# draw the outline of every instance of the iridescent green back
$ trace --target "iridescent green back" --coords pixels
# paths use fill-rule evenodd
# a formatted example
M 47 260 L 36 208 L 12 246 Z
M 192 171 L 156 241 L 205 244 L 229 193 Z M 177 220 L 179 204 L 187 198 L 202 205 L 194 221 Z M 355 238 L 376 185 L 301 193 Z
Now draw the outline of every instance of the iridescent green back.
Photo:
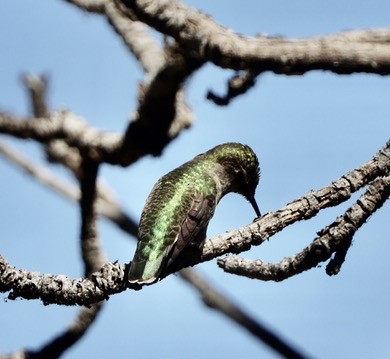
M 181 227 L 192 207 L 197 194 L 206 197 L 215 193 L 215 184 L 212 178 L 205 174 L 205 163 L 198 157 L 164 176 L 157 182 L 147 200 L 141 216 L 139 231 L 139 240 L 135 256 L 131 266 L 129 277 L 129 281 L 137 281 L 146 283 L 155 281 L 162 268 L 173 245 L 177 239 Z M 215 206 L 212 210 L 214 213 Z

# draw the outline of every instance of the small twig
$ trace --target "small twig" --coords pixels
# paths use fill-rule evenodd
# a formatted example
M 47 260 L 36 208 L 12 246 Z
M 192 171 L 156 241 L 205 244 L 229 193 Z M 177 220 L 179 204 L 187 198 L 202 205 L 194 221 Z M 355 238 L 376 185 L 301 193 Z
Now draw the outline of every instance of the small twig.
M 339 271 L 347 250 L 351 243 L 355 233 L 367 220 L 375 211 L 381 207 L 388 198 L 390 194 L 390 176 L 379 178 L 370 184 L 366 192 L 341 216 L 333 223 L 320 232 L 320 236 L 313 241 L 312 243 L 299 253 L 289 258 L 284 258 L 281 262 L 274 264 L 266 264 L 258 260 L 245 259 L 232 256 L 218 260 L 218 264 L 225 272 L 262 280 L 268 280 L 281 281 L 307 270 L 315 267 L 321 262 L 328 260 L 332 254 L 341 249 L 340 258 L 336 259 L 334 264 L 329 268 L 333 271 L 326 270 L 328 274 L 335 274 Z
M 250 316 L 236 304 L 220 293 L 208 283 L 197 273 L 188 269 L 184 269 L 180 271 L 180 276 L 184 278 L 190 284 L 197 289 L 201 296 L 204 303 L 209 307 L 223 313 L 224 314 L 248 331 L 258 339 L 265 343 L 283 357 L 288 358 L 307 358 L 294 347 L 293 347 L 275 333 L 271 331 L 261 323 Z
M 347 253 L 352 244 L 353 236 L 354 235 L 345 237 L 336 250 L 334 254 L 334 257 L 330 259 L 330 260 L 326 267 L 326 272 L 329 276 L 333 275 L 337 275 L 340 271 L 343 264 L 346 258 Z
M 11 163 L 15 165 L 32 177 L 44 184 L 49 188 L 55 191 L 65 197 L 75 201 L 79 199 L 80 193 L 78 188 L 70 183 L 66 183 L 55 176 L 55 175 L 48 167 L 39 165 L 14 148 L 5 142 L 0 140 L 0 154 Z
M 228 89 L 226 95 L 222 96 L 215 94 L 212 90 L 208 91 L 206 98 L 212 101 L 217 105 L 221 106 L 225 106 L 229 104 L 233 99 L 239 96 L 244 94 L 255 85 L 256 79 L 262 72 L 256 72 L 248 71 L 241 74 L 237 74 L 232 77 L 228 82 Z
M 65 0 L 68 2 L 78 6 L 79 7 L 87 11 L 98 13 L 100 13 L 104 12 L 105 7 L 107 0 Z
M 35 117 L 44 117 L 48 116 L 49 112 L 48 110 L 46 96 L 48 83 L 48 79 L 47 75 L 36 76 L 29 74 L 25 74 L 21 76 L 22 83 L 25 85 L 29 92 L 31 100 L 31 113 L 33 113 Z
M 29 74 L 22 76 L 22 81 L 28 91 L 31 109 L 31 112 L 35 118 L 42 118 L 46 117 L 50 118 L 50 113 L 48 105 L 47 97 L 48 77 L 43 75 L 40 76 Z M 65 141 L 59 140 L 53 140 L 45 143 L 44 147 L 47 157 L 50 162 L 61 163 L 71 170 L 77 179 L 79 177 L 79 173 L 81 161 L 81 157 L 78 149 L 70 146 Z M 51 120 L 55 120 L 52 116 Z
M 70 183 L 65 182 L 59 178 L 46 166 L 41 166 L 34 162 L 34 161 L 2 141 L 0 141 L 0 152 L 4 157 L 37 180 L 44 184 L 49 188 L 64 196 L 64 197 L 77 202 L 80 198 L 80 189 Z M 126 212 L 107 192 L 99 182 L 97 183 L 98 191 L 98 196 L 96 206 L 97 213 L 111 221 L 127 233 L 135 237 L 137 236 L 138 228 L 136 221 L 129 216 Z

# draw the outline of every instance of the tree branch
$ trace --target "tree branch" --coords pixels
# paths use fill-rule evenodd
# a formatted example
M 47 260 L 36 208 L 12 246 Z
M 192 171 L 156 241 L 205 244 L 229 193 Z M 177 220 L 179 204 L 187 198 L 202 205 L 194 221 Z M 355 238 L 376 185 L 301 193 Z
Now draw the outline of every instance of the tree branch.
M 101 248 L 96 227 L 95 205 L 96 195 L 96 183 L 98 168 L 98 164 L 92 161 L 88 158 L 84 158 L 82 164 L 82 171 L 80 179 L 80 184 L 81 196 L 80 200 L 81 222 L 81 231 L 80 235 L 82 256 L 85 267 L 85 276 L 88 276 L 101 267 L 106 260 Z M 86 307 L 82 309 L 72 324 L 62 333 L 50 341 L 37 351 L 27 351 L 26 353 L 28 358 L 58 358 L 81 338 L 93 323 L 100 312 L 103 302 L 94 304 L 89 308 Z
M 162 68 L 165 62 L 164 51 L 154 38 L 148 34 L 146 25 L 124 14 L 117 6 L 113 0 L 64 0 L 72 4 L 85 11 L 106 16 L 109 23 L 114 30 L 122 39 L 125 45 L 135 57 L 143 69 L 148 74 L 155 74 L 158 69 Z
M 182 256 L 167 274 L 198 263 L 210 260 L 226 253 L 239 253 L 250 249 L 251 245 L 258 245 L 287 226 L 301 220 L 306 220 L 316 215 L 321 209 L 336 205 L 345 201 L 356 191 L 381 176 L 388 176 L 390 172 L 390 141 L 370 161 L 343 176 L 332 184 L 318 191 L 312 191 L 275 212 L 269 212 L 253 223 L 210 239 L 205 242 L 201 255 L 197 256 Z M 47 304 L 54 303 L 66 305 L 88 305 L 106 299 L 112 294 L 118 293 L 124 290 L 126 269 L 124 265 L 107 263 L 88 279 L 71 280 L 65 276 L 41 275 L 23 270 L 18 270 L 9 265 L 4 258 L 0 257 L 0 292 L 11 292 L 7 298 L 12 299 L 22 297 L 28 299 L 40 299 Z
M 65 276 L 61 275 L 41 275 L 38 273 L 25 271 L 21 269 L 17 270 L 8 264 L 4 258 L 0 257 L 0 271 L 1 275 L 0 288 L 0 292 L 12 291 L 9 295 L 9 299 L 13 299 L 19 296 L 19 293 L 25 293 L 22 297 L 29 299 L 40 299 L 46 304 L 54 303 L 59 304 L 73 305 L 75 304 L 88 306 L 97 301 L 107 299 L 111 292 L 105 292 L 112 287 L 115 293 L 122 291 L 121 284 L 123 280 L 123 268 L 118 265 L 107 265 L 110 269 L 104 267 L 92 277 L 92 282 L 88 279 L 81 279 L 71 280 Z M 14 150 L 0 142 L 0 153 L 4 154 L 10 160 L 28 173 L 59 193 L 73 200 L 78 200 L 80 195 L 80 191 L 69 184 L 65 184 L 60 181 L 46 168 L 37 166 L 34 162 L 26 158 Z M 108 202 L 107 196 L 103 196 L 97 203 L 97 212 L 100 209 L 101 214 L 111 220 L 128 233 L 136 236 L 137 226 L 127 215 L 119 205 L 111 199 L 111 203 Z M 88 292 L 96 292 L 94 300 L 90 301 Z M 78 296 L 85 297 L 80 301 L 76 300 Z M 61 296 L 68 297 L 62 302 L 60 298 Z M 60 290 L 62 293 L 59 297 L 57 295 Z M 31 290 L 31 298 L 27 294 Z M 38 295 L 37 292 L 43 292 Z M 97 288 L 94 287 L 96 282 Z
M 34 119 L 34 120 L 16 117 L 8 114 L 0 113 L 0 133 L 5 133 L 20 138 L 27 138 L 36 140 L 45 144 L 51 140 L 60 139 L 66 141 L 68 145 L 76 147 L 82 152 L 87 152 L 88 157 L 98 160 L 102 157 L 106 157 L 121 146 L 121 136 L 117 134 L 101 132 L 89 125 L 80 118 L 66 111 L 62 111 L 52 114 L 47 117 Z
M 148 75 L 146 83 L 140 86 L 139 107 L 132 117 L 132 121 L 127 129 L 125 138 L 116 155 L 123 158 L 122 165 L 127 165 L 136 161 L 139 157 L 149 154 L 156 156 L 160 155 L 165 146 L 183 130 L 191 125 L 193 118 L 192 112 L 186 103 L 183 88 L 185 82 L 193 72 L 201 66 L 203 62 L 197 57 L 189 56 L 174 44 L 168 45 L 163 49 L 159 48 L 157 44 L 147 33 L 144 26 L 133 20 L 133 16 L 125 16 L 121 8 L 116 6 L 114 1 L 106 1 L 103 8 L 99 6 L 91 7 L 90 1 L 72 0 L 66 0 L 77 6 L 88 11 L 105 14 L 110 24 L 117 34 L 121 36 L 126 45 L 134 55 Z
M 105 0 L 66 0 L 66 1 L 75 5 L 87 11 L 92 12 L 99 13 L 103 13 L 105 9 L 105 6 L 107 1 Z
M 46 96 L 47 89 L 48 83 L 48 76 L 46 75 L 37 76 L 29 74 L 25 74 L 21 76 L 21 82 L 25 85 L 29 93 L 31 100 L 31 113 L 33 113 L 35 117 L 44 117 L 48 116 L 49 112 L 47 105 Z
M 159 155 L 166 145 L 191 123 L 192 115 L 184 99 L 183 85 L 187 78 L 207 60 L 222 66 L 247 71 L 244 75 L 233 78 L 230 82 L 228 94 L 224 98 L 213 95 L 220 102 L 228 102 L 254 85 L 254 78 L 262 71 L 291 74 L 303 73 L 315 69 L 324 69 L 339 73 L 347 73 L 364 71 L 382 74 L 389 74 L 389 56 L 390 32 L 352 32 L 309 40 L 290 41 L 265 37 L 251 38 L 240 37 L 212 22 L 210 18 L 195 12 L 180 25 L 163 21 L 164 17 L 176 20 L 185 14 L 172 7 L 181 4 L 173 2 L 137 0 L 131 6 L 132 16 L 147 17 L 154 11 L 153 7 L 166 11 L 175 10 L 175 14 L 154 13 L 150 20 L 155 26 L 165 28 L 179 42 L 165 46 L 164 52 L 147 34 L 144 25 L 126 18 L 111 1 L 93 0 L 68 0 L 72 3 L 89 11 L 106 15 L 109 22 L 135 55 L 149 78 L 146 83 L 140 86 L 139 107 L 135 113 L 124 138 L 119 135 L 99 132 L 70 113 L 50 114 L 46 105 L 44 92 L 47 83 L 30 82 L 31 78 L 24 78 L 26 86 L 43 92 L 35 99 L 32 91 L 33 110 L 37 119 L 31 121 L 0 114 L 0 131 L 22 138 L 32 138 L 45 144 L 53 159 L 60 160 L 72 169 L 81 184 L 81 207 L 82 225 L 80 237 L 85 268 L 85 279 L 72 280 L 64 276 L 42 275 L 12 268 L 0 255 L 0 291 L 11 291 L 9 299 L 20 297 L 41 299 L 46 303 L 92 305 L 91 309 L 83 308 L 74 323 L 62 334 L 38 351 L 24 352 L 25 356 L 38 358 L 57 357 L 78 340 L 93 322 L 101 307 L 101 303 L 94 304 L 124 290 L 125 266 L 115 263 L 102 266 L 105 260 L 101 252 L 97 234 L 94 210 L 98 161 L 127 165 L 146 154 Z M 278 219 L 282 228 L 300 219 L 298 211 L 303 211 L 301 220 L 314 216 L 320 209 L 343 202 L 356 190 L 367 184 L 375 171 L 381 175 L 389 172 L 388 151 L 378 160 L 372 173 L 356 173 L 333 183 L 333 188 L 310 193 L 278 212 L 267 214 L 260 232 L 263 218 L 253 224 L 255 230 L 249 229 L 251 239 L 245 239 L 245 228 L 237 231 L 242 238 L 228 237 L 231 244 L 219 246 L 219 236 L 206 242 L 202 256 L 196 261 L 187 261 L 183 266 L 213 258 L 221 253 L 242 251 L 260 243 L 274 232 L 267 220 Z M 221 311 L 259 337 L 263 337 L 278 347 L 278 339 L 263 331 L 260 325 L 206 283 L 192 271 L 184 270 L 181 275 L 201 292 L 206 304 Z M 53 178 L 18 159 L 14 158 L 26 170 L 73 199 L 80 197 L 80 191 L 60 185 Z M 342 242 L 337 246 L 333 272 L 340 267 L 351 242 Z M 107 206 L 106 216 L 110 215 L 110 198 L 100 191 L 99 200 Z M 281 349 L 287 357 L 303 357 L 288 346 Z M 323 236 L 331 236 L 332 225 L 323 231 Z M 202 31 L 213 30 L 201 42 Z M 116 211 L 119 206 L 111 200 L 111 210 Z M 369 201 L 362 210 L 373 210 Z M 356 43 L 361 43 L 362 52 L 356 51 Z M 0 152 L 8 154 L 0 142 Z M 208 20 L 210 27 L 202 29 Z M 248 47 L 247 52 L 242 54 L 243 47 Z M 388 197 L 388 182 L 385 188 Z M 184 53 L 190 49 L 190 56 Z M 128 0 L 119 2 L 129 4 Z M 370 188 L 380 181 L 376 180 Z M 342 228 L 341 223 L 335 229 Z
M 218 260 L 218 264 L 226 272 L 255 279 L 281 281 L 315 267 L 321 262 L 328 260 L 333 253 L 337 253 L 341 249 L 340 257 L 334 259 L 327 273 L 331 275 L 337 273 L 340 269 L 355 232 L 361 227 L 374 212 L 381 207 L 388 198 L 390 194 L 390 176 L 379 178 L 372 183 L 364 194 L 359 198 L 357 202 L 348 209 L 345 214 L 339 217 L 329 226 L 320 231 L 319 236 L 312 243 L 299 253 L 289 258 L 284 258 L 281 262 L 274 264 L 266 264 L 259 260 L 251 260 L 232 256 Z
M 147 97 L 141 104 L 124 137 L 118 134 L 99 131 L 88 124 L 80 118 L 67 111 L 63 111 L 51 114 L 46 117 L 31 119 L 21 118 L 0 112 L 0 133 L 5 133 L 20 138 L 29 138 L 47 144 L 55 140 L 62 140 L 66 142 L 65 149 L 63 143 L 58 143 L 60 150 L 59 157 L 62 153 L 68 159 L 68 146 L 77 148 L 79 152 L 87 152 L 87 156 L 97 161 L 127 166 L 146 154 L 159 155 L 166 144 L 174 138 L 182 128 L 183 122 L 177 122 L 173 125 L 172 120 L 175 116 L 176 94 L 172 103 L 172 94 L 177 93 L 179 85 L 173 80 L 171 71 L 166 68 L 166 72 L 161 71 L 150 86 L 151 90 L 146 93 Z M 180 70 L 183 81 L 188 74 L 188 69 L 172 62 L 170 66 L 176 66 L 176 76 Z M 71 156 L 69 166 L 76 171 L 80 160 L 78 153 Z
M 1 141 L 0 142 L 0 152 L 4 157 L 24 171 L 45 185 L 49 188 L 62 195 L 66 198 L 75 201 L 79 201 L 80 197 L 80 191 L 77 187 L 58 178 L 48 167 L 40 166 L 33 161 Z M 108 190 L 106 189 L 98 182 L 98 196 L 96 204 L 96 210 L 98 214 L 106 218 L 114 223 L 120 228 L 132 236 L 137 237 L 138 226 L 135 220 L 131 218 L 119 204 L 108 194 Z
M 85 276 L 88 276 L 99 269 L 107 261 L 101 249 L 101 246 L 97 231 L 95 210 L 96 194 L 96 184 L 98 169 L 99 165 L 89 158 L 84 158 L 82 164 L 82 175 L 80 179 L 80 186 L 81 196 L 80 201 L 81 223 L 81 231 L 80 235 L 81 241 L 81 250 L 85 267 Z
M 74 153 L 69 159 L 68 146 L 76 148 L 80 152 L 87 152 L 87 156 L 92 158 L 96 161 L 127 166 L 147 154 L 159 155 L 164 147 L 177 135 L 176 131 L 180 131 L 181 125 L 176 123 L 175 128 L 171 128 L 171 119 L 175 112 L 175 103 L 169 102 L 170 90 L 168 85 L 167 98 L 155 97 L 153 91 L 147 92 L 151 97 L 141 105 L 134 120 L 130 125 L 124 137 L 116 133 L 102 132 L 89 125 L 82 119 L 67 111 L 61 111 L 42 118 L 19 118 L 10 114 L 0 113 L 0 133 L 11 135 L 23 139 L 27 138 L 36 140 L 44 144 L 49 144 L 55 140 L 63 140 L 65 144 L 59 143 L 59 157 L 63 154 L 66 158 L 65 162 L 76 171 L 80 160 L 79 153 Z M 170 81 L 170 77 L 164 77 L 161 72 L 156 85 L 162 92 L 162 83 Z M 162 112 L 158 118 L 159 110 L 171 114 L 164 120 Z M 157 101 L 164 100 L 168 101 L 159 103 Z M 172 88 L 173 93 L 178 89 Z M 159 80 L 163 82 L 158 84 Z M 153 101 L 154 105 L 150 105 Z
M 79 340 L 93 323 L 99 313 L 103 303 L 93 304 L 90 308 L 82 308 L 73 322 L 65 331 L 45 344 L 38 350 L 28 350 L 23 353 L 25 359 L 36 359 L 59 358 L 62 354 Z M 20 357 L 16 358 L 20 359 Z
M 144 24 L 138 21 L 133 21 L 117 8 L 113 1 L 106 1 L 105 14 L 109 23 L 115 31 L 122 39 L 127 48 L 129 49 L 139 63 L 146 74 L 151 78 L 155 75 L 157 71 L 163 67 L 166 61 L 163 50 L 154 38 L 147 31 L 148 27 Z
M 256 78 L 262 73 L 257 71 L 255 72 L 251 71 L 247 71 L 242 74 L 239 73 L 233 76 L 228 82 L 228 89 L 226 94 L 222 96 L 215 94 L 213 91 L 209 90 L 206 97 L 217 105 L 222 106 L 226 106 L 235 98 L 246 93 L 248 91 L 255 86 Z
M 184 280 L 200 293 L 205 304 L 227 316 L 246 329 L 261 341 L 270 346 L 283 355 L 290 357 L 295 353 L 298 358 L 298 351 L 293 348 L 259 322 L 254 319 L 242 309 L 233 302 L 213 288 L 209 283 L 191 268 L 187 268 L 180 271 L 180 278 Z M 61 182 L 48 168 L 38 166 L 14 150 L 0 142 L 0 153 L 2 153 L 11 161 L 32 176 L 64 196 L 73 200 L 78 200 L 79 196 L 79 190 L 71 185 Z M 116 202 L 111 199 L 99 196 L 101 191 L 98 191 L 99 197 L 97 201 L 97 211 L 120 227 L 126 232 L 136 237 L 137 231 L 137 226 Z M 131 221 L 130 226 L 125 224 Z M 21 355 L 19 352 L 14 355 Z
M 209 61 L 223 68 L 238 70 L 272 71 L 279 74 L 293 75 L 300 74 L 313 70 L 326 70 L 341 74 L 348 74 L 358 72 L 364 72 L 385 75 L 390 74 L 390 31 L 386 30 L 349 32 L 309 39 L 294 40 L 285 40 L 280 38 L 260 36 L 255 38 L 238 35 L 214 22 L 210 17 L 178 1 L 164 0 L 115 0 L 120 4 L 125 7 L 140 20 L 160 32 L 173 37 L 182 47 L 204 60 Z
M 304 196 L 294 201 L 282 208 L 274 212 L 267 213 L 247 226 L 219 235 L 206 241 L 201 253 L 187 253 L 176 260 L 166 274 L 177 271 L 184 267 L 213 259 L 227 253 L 238 253 L 249 250 L 252 245 L 259 245 L 284 228 L 300 220 L 307 220 L 313 217 L 322 209 L 337 205 L 349 199 L 352 194 L 372 181 L 381 176 L 388 176 L 390 173 L 390 140 L 371 160 L 333 182 L 328 186 L 316 191 L 310 191 Z
M 125 280 L 125 266 L 117 263 L 107 263 L 98 271 L 90 275 L 89 278 L 71 279 L 63 275 L 54 275 L 50 274 L 42 275 L 36 272 L 31 272 L 21 269 L 16 269 L 8 264 L 8 262 L 0 255 L 0 292 L 9 292 L 8 299 L 13 300 L 17 298 L 34 299 L 40 299 L 44 304 L 75 305 L 89 306 L 92 304 L 109 298 L 110 295 L 122 292 L 126 289 L 123 284 Z
M 262 341 L 283 357 L 292 359 L 305 358 L 306 356 L 301 353 L 295 348 L 287 343 L 284 339 L 280 338 L 277 334 L 271 331 L 260 322 L 255 320 L 237 305 L 215 289 L 208 283 L 202 279 L 197 272 L 187 269 L 180 270 L 180 276 L 186 280 L 190 284 L 198 290 L 202 297 L 203 302 L 210 308 L 217 310 L 224 314 L 248 331 L 258 339 Z
M 174 55 L 171 60 L 166 63 L 165 67 L 158 72 L 154 78 L 148 85 L 146 89 L 142 89 L 143 95 L 139 95 L 140 103 L 126 132 L 122 150 L 130 146 L 135 147 L 139 152 L 138 156 L 149 154 L 156 156 L 160 155 L 165 146 L 178 135 L 181 130 L 189 126 L 189 122 L 175 121 L 176 114 L 184 115 L 179 111 L 183 111 L 183 106 L 176 108 L 177 100 L 184 81 L 190 76 L 193 71 L 201 66 L 201 62 L 186 58 L 179 55 Z

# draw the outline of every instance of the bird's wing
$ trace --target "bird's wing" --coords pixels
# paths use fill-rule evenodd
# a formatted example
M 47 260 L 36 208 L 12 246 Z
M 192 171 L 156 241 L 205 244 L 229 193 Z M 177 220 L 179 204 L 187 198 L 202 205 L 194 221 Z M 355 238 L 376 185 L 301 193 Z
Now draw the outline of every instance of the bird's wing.
M 181 225 L 177 238 L 173 244 L 169 254 L 166 266 L 167 267 L 171 264 L 189 243 L 193 243 L 199 245 L 202 243 L 205 238 L 208 223 L 214 213 L 215 207 L 215 196 L 211 194 L 205 196 L 198 192 L 196 192 L 193 202 L 188 212 Z
M 215 206 L 215 197 L 209 193 L 202 193 L 191 186 L 193 190 L 187 189 L 180 199 L 181 211 L 173 210 L 174 215 L 161 221 L 162 215 L 157 215 L 158 211 L 151 211 L 147 210 L 145 215 L 141 220 L 138 246 L 133 260 L 131 263 L 128 275 L 128 281 L 131 283 L 150 284 L 156 281 L 161 271 L 171 264 L 185 247 L 189 242 L 202 242 L 204 238 L 208 223 L 214 212 Z M 163 192 L 159 190 L 153 193 L 152 198 L 148 199 L 146 207 L 148 207 L 157 202 L 152 199 L 158 196 Z M 169 229 L 160 230 L 159 225 L 166 225 Z

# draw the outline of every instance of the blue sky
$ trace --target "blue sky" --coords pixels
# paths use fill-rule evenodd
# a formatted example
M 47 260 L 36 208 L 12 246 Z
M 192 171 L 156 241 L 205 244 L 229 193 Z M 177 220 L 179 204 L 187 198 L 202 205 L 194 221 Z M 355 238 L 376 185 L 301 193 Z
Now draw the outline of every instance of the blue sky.
M 165 150 L 161 158 L 145 158 L 127 169 L 104 166 L 101 174 L 115 191 L 120 202 L 135 218 L 139 218 L 146 197 L 159 177 L 198 154 L 220 143 L 234 141 L 249 144 L 259 156 L 262 175 L 256 198 L 263 212 L 275 210 L 312 189 L 322 188 L 348 171 L 369 160 L 390 137 L 390 99 L 389 79 L 373 75 L 338 76 L 323 72 L 313 72 L 300 77 L 264 75 L 254 89 L 225 108 L 218 108 L 204 98 L 208 88 L 223 93 L 226 79 L 233 74 L 208 64 L 187 82 L 188 99 L 197 121 Z M 198 270 L 219 288 L 256 317 L 315 358 L 360 358 L 389 356 L 388 335 L 390 292 L 388 286 L 389 221 L 390 207 L 388 202 L 358 231 L 340 275 L 328 278 L 323 266 L 280 283 L 261 282 L 224 274 L 214 261 L 197 266 Z M 22 72 L 47 73 L 50 77 L 50 104 L 53 109 L 68 108 L 103 130 L 122 131 L 136 105 L 137 85 L 143 78 L 139 68 L 118 37 L 101 17 L 82 12 L 63 1 L 35 1 L 5 0 L 1 2 L 0 43 L 0 110 L 23 115 L 28 114 L 28 100 L 18 78 Z M 182 358 L 217 357 L 235 358 L 239 355 L 275 358 L 274 354 L 224 317 L 204 307 L 195 292 L 174 275 L 162 282 L 138 292 L 130 291 L 111 297 L 97 321 L 84 338 L 63 356 L 68 359 L 90 356 Z M 1 254 L 17 267 L 44 273 L 60 273 L 75 277 L 82 275 L 78 241 L 79 223 L 78 208 L 20 172 L 0 157 L 0 196 Z M 211 2 L 194 0 L 187 3 L 210 14 L 221 24 L 247 36 L 261 33 L 291 37 L 316 36 L 350 29 L 389 27 L 390 4 L 386 1 L 311 1 L 289 2 L 281 1 Z M 78 309 L 43 305 L 39 302 L 20 300 L 13 302 L 0 301 L 0 321 L 5 324 L 0 330 L 0 352 L 9 352 L 23 347 L 36 348 L 60 331 L 73 319 Z M 296 224 L 243 256 L 276 262 L 303 249 L 315 236 L 317 231 L 329 224 L 358 198 L 356 194 L 347 204 L 326 210 L 311 221 Z M 222 200 L 209 227 L 208 235 L 212 236 L 251 222 L 255 215 L 249 204 L 237 195 L 229 195 Z M 101 221 L 99 226 L 102 242 L 110 261 L 130 262 L 136 243 L 107 222 Z M 26 152 L 35 162 L 45 163 L 39 146 L 7 138 L 7 142 Z M 53 167 L 57 173 L 69 181 L 73 181 L 64 169 Z

